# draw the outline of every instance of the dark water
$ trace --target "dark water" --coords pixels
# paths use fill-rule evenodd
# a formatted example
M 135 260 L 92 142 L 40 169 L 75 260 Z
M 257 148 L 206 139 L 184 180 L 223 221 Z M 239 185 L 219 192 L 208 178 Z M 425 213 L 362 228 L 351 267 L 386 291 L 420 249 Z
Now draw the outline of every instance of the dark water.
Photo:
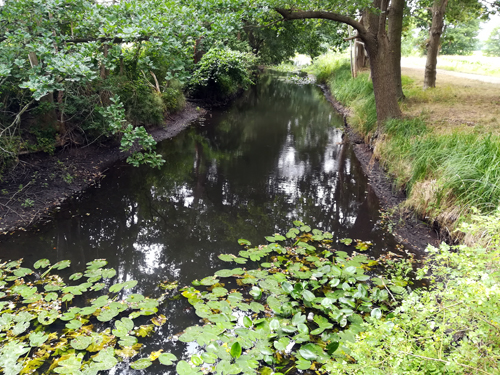
M 376 227 L 379 205 L 349 145 L 342 142 L 342 120 L 325 100 L 317 87 L 309 84 L 299 85 L 269 75 L 261 78 L 260 83 L 224 111 L 216 111 L 175 138 L 162 143 L 159 148 L 166 161 L 162 169 L 134 168 L 123 164 L 108 172 L 101 184 L 65 205 L 52 221 L 35 231 L 0 239 L 0 260 L 24 258 L 28 266 L 38 259 L 47 257 L 53 262 L 65 259 L 72 260 L 72 273 L 83 270 L 87 261 L 105 257 L 118 272 L 115 282 L 135 279 L 140 282 L 133 292 L 157 296 L 159 281 L 178 280 L 180 285 L 188 285 L 193 279 L 205 277 L 228 265 L 217 258 L 218 254 L 239 252 L 238 238 L 245 238 L 256 244 L 265 242 L 264 236 L 278 232 L 284 234 L 297 218 L 315 228 L 331 231 L 337 239 L 347 237 L 373 241 L 371 252 L 374 256 L 395 249 L 396 243 L 392 237 Z M 196 346 L 170 341 L 169 337 L 198 321 L 185 301 L 168 302 L 162 313 L 170 319 L 162 331 L 147 343 L 144 353 L 161 348 L 187 358 L 196 350 Z M 149 367 L 146 373 L 167 373 L 172 369 L 164 367 Z M 114 373 L 126 373 L 125 368 L 120 368 Z

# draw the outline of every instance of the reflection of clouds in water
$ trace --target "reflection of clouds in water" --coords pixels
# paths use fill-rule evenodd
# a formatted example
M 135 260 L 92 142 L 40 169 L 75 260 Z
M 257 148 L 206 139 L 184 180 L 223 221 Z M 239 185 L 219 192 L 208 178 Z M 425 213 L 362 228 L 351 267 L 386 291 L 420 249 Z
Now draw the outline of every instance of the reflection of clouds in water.
M 340 167 L 339 163 L 340 161 L 337 156 L 340 155 L 340 151 L 343 146 L 339 144 L 342 142 L 342 131 L 334 129 L 336 130 L 328 132 L 328 142 L 325 148 L 323 160 L 323 171 L 326 173 L 332 173 L 337 171 Z
M 127 206 L 126 211 L 127 209 L 126 222 L 126 227 L 129 228 L 138 223 L 138 217 L 136 213 L 137 208 L 138 204 L 134 202 L 133 204 Z
M 143 255 L 141 265 L 139 265 L 139 269 L 143 272 L 149 274 L 153 274 L 159 271 L 157 269 L 163 269 L 167 268 L 169 274 L 175 277 L 179 277 L 180 273 L 180 268 L 175 268 L 175 266 L 172 262 L 168 265 L 161 261 L 165 252 L 165 245 L 163 244 L 151 243 L 153 244 L 142 244 L 135 242 L 133 246 L 135 250 L 141 252 Z M 146 235 L 143 233 L 139 233 L 139 235 Z

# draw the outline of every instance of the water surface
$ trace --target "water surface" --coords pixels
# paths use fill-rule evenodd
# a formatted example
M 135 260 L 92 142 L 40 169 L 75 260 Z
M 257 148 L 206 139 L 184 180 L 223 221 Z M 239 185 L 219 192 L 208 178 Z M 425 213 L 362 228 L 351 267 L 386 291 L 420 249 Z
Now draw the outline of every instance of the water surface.
M 240 249 L 236 241 L 240 238 L 248 239 L 254 244 L 265 243 L 264 236 L 276 233 L 285 233 L 294 220 L 301 220 L 315 228 L 332 232 L 335 239 L 346 237 L 373 241 L 372 256 L 395 250 L 396 242 L 392 237 L 377 227 L 379 203 L 349 145 L 343 140 L 341 119 L 314 85 L 293 83 L 277 76 L 267 75 L 261 78 L 259 84 L 233 103 L 229 108 L 213 112 L 175 138 L 161 143 L 158 148 L 167 162 L 161 169 L 135 168 L 122 163 L 108 172 L 101 184 L 67 203 L 51 222 L 31 232 L 17 234 L 0 240 L 0 258 L 5 260 L 24 257 L 28 266 L 38 259 L 46 257 L 54 262 L 64 259 L 73 261 L 70 273 L 84 270 L 85 263 L 97 258 L 106 258 L 118 272 L 115 282 L 137 279 L 140 283 L 132 292 L 158 296 L 158 282 L 166 280 L 178 280 L 180 285 L 187 285 L 194 279 L 201 279 L 228 265 L 217 258 L 220 253 L 237 253 Z M 162 312 L 169 320 L 160 333 L 147 342 L 145 353 L 161 348 L 186 358 L 196 350 L 196 345 L 187 345 L 173 341 L 169 337 L 198 321 L 186 301 L 170 301 Z M 155 366 L 147 369 L 146 373 L 169 373 L 173 369 Z M 114 373 L 126 373 L 126 368 L 118 368 Z

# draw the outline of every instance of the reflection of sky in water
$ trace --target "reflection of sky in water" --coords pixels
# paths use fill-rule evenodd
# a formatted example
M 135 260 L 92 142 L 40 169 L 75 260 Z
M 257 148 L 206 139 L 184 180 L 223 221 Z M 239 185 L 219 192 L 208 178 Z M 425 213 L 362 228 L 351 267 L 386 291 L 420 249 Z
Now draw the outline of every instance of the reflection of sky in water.
M 265 242 L 263 237 L 276 232 L 284 233 L 296 219 L 334 234 L 335 239 L 347 237 L 373 241 L 374 254 L 394 249 L 395 242 L 375 227 L 379 206 L 349 146 L 343 142 L 341 129 L 342 123 L 316 87 L 306 85 L 300 86 L 264 79 L 263 83 L 235 102 L 230 108 L 213 112 L 213 117 L 206 119 L 203 127 L 195 127 L 158 146 L 167 162 L 161 169 L 123 167 L 109 172 L 99 188 L 89 190 L 81 199 L 70 202 L 54 221 L 40 231 L 7 238 L 0 248 L 0 258 L 24 257 L 29 263 L 46 256 L 53 261 L 71 259 L 73 263 L 72 273 L 81 271 L 87 261 L 105 257 L 118 273 L 113 283 L 135 279 L 139 281 L 137 287 L 122 294 L 141 293 L 148 295 L 159 295 L 158 282 L 177 280 L 182 287 L 212 274 L 218 269 L 238 266 L 217 259 L 220 253 L 236 253 L 241 249 L 237 244 L 238 238 L 245 238 L 256 244 Z M 161 311 L 169 321 L 154 337 L 147 340 L 142 357 L 154 350 L 165 349 L 186 360 L 201 350 L 197 343 L 183 344 L 172 337 L 188 326 L 201 323 L 187 302 L 183 299 L 168 302 Z M 143 372 L 149 374 L 174 373 L 172 369 L 155 365 Z M 121 365 L 113 374 L 137 374 Z

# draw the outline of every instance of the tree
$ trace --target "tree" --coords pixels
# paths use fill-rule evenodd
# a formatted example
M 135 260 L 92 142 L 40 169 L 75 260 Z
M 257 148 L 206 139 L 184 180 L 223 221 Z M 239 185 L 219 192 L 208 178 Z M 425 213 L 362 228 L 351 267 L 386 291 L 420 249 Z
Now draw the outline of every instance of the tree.
M 426 43 L 427 51 L 427 55 L 424 76 L 424 89 L 435 87 L 436 83 L 436 74 L 437 58 L 441 44 L 441 37 L 443 33 L 445 24 L 454 25 L 474 19 L 487 19 L 493 10 L 489 10 L 482 4 L 480 0 L 433 0 L 432 5 L 429 6 L 428 0 L 421 0 L 418 5 L 417 13 L 427 20 L 423 21 L 429 26 L 429 38 Z
M 454 25 L 445 26 L 444 32 L 442 36 L 441 53 L 445 55 L 471 55 L 476 48 L 478 44 L 477 36 L 479 32 L 480 21 L 477 19 L 472 19 L 472 20 Z
M 360 9 L 343 3 L 331 4 L 323 4 L 324 8 L 320 10 L 299 10 L 294 6 L 282 4 L 275 9 L 286 20 L 309 19 L 323 19 L 350 25 L 357 30 L 357 36 L 364 42 L 369 58 L 377 112 L 377 119 L 380 126 L 386 119 L 402 117 L 401 111 L 398 104 L 399 91 L 398 84 L 400 77 L 401 37 L 404 0 L 394 0 L 390 2 L 385 0 L 373 0 L 372 2 L 363 4 Z M 358 11 L 362 13 L 367 22 L 363 24 L 355 19 L 354 14 Z M 308 7 L 307 2 L 302 6 Z
M 488 56 L 500 56 L 500 27 L 495 27 L 497 28 L 494 28 L 485 44 L 485 48 L 483 49 L 483 53 Z
M 129 0 L 111 1 L 89 0 L 5 0 L 0 6 L 0 103 L 0 170 L 6 160 L 15 160 L 22 148 L 19 136 L 43 137 L 45 143 L 53 151 L 56 146 L 86 142 L 104 136 L 115 134 L 121 138 L 123 149 L 130 149 L 138 141 L 151 151 L 155 144 L 140 125 L 163 122 L 166 103 L 163 96 L 173 81 L 186 81 L 194 69 L 194 41 L 203 36 L 210 43 L 217 39 L 224 43 L 234 37 L 234 30 L 241 26 L 241 14 L 246 10 L 237 2 L 165 0 Z M 138 162 L 159 162 L 154 153 L 136 154 Z M 139 119 L 134 113 L 145 114 Z M 144 159 L 148 154 L 154 158 Z

